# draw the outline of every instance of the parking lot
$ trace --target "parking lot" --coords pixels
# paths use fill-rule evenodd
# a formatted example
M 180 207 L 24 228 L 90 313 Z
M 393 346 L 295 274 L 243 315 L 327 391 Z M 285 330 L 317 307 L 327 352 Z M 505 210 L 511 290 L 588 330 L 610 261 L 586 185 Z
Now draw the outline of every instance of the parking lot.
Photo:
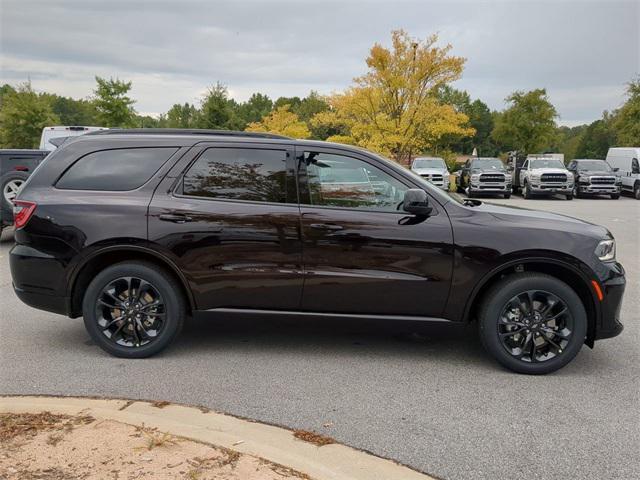
M 73 320 L 26 307 L 12 292 L 7 256 L 12 244 L 11 232 L 4 232 L 0 246 L 0 394 L 45 394 L 107 396 L 169 401 L 206 406 L 212 409 L 283 426 L 321 432 L 349 445 L 393 459 L 443 479 L 571 478 L 640 478 L 640 326 L 640 202 L 624 196 L 620 199 L 547 199 L 525 200 L 516 195 L 509 200 L 486 199 L 492 202 L 561 213 L 607 226 L 617 239 L 618 258 L 626 268 L 628 284 L 622 310 L 625 331 L 617 338 L 598 342 L 593 350 L 585 347 L 574 361 L 555 374 L 539 377 L 517 375 L 501 368 L 482 351 L 473 328 L 435 328 L 412 324 L 392 325 L 369 322 L 308 321 L 303 324 L 288 320 L 258 321 L 250 319 L 234 323 L 189 322 L 176 344 L 162 355 L 143 360 L 124 360 L 109 356 L 91 342 L 80 319 Z

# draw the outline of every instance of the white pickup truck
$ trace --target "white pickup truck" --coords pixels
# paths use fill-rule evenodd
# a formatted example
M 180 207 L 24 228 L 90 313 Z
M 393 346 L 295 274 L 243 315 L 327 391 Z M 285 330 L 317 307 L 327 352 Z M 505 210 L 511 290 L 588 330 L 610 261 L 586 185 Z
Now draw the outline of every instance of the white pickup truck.
M 549 195 L 560 194 L 565 195 L 567 200 L 573 200 L 574 177 L 572 173 L 568 171 L 561 159 L 545 157 L 531 157 L 526 160 L 519 173 L 519 183 L 522 187 L 522 194 L 525 199 L 529 199 L 536 195 Z

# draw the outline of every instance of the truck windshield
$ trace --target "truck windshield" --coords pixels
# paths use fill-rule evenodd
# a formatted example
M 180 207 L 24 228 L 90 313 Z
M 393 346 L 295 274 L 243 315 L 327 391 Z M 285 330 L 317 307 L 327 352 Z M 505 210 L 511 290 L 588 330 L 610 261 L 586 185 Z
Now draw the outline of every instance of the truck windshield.
M 495 169 L 500 170 L 504 169 L 504 165 L 503 165 L 502 161 L 496 158 L 479 158 L 472 161 L 472 168 L 487 169 Z
M 444 160 L 440 158 L 418 158 L 414 160 L 413 165 L 414 168 L 438 168 L 445 169 L 446 167 Z
M 565 169 L 563 162 L 557 159 L 531 159 L 530 164 L 532 169 L 554 168 Z
M 582 160 L 577 162 L 577 166 L 578 170 L 597 171 L 602 171 L 611 172 L 612 170 L 610 166 L 603 160 Z

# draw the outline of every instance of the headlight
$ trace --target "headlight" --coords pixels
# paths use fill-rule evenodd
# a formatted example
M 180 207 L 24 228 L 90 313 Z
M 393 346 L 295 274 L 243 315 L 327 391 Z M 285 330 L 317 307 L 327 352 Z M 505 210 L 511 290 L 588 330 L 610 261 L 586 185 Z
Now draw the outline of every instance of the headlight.
M 616 177 L 616 179 L 615 184 L 617 185 L 621 185 L 622 183 L 622 178 L 620 177 Z
M 479 174 L 472 174 L 471 177 L 471 181 L 474 182 L 478 182 L 479 180 Z
M 600 241 L 598 245 L 595 250 L 596 256 L 602 261 L 610 261 L 615 259 L 615 240 L 610 239 Z
M 534 181 L 540 181 L 541 176 L 539 175 L 541 174 L 532 174 L 531 176 L 531 180 Z
M 511 174 L 507 173 L 505 175 L 505 180 L 508 184 L 509 183 L 512 181 L 512 177 Z
M 580 176 L 578 178 L 579 183 L 589 183 L 590 179 L 588 178 L 590 177 Z

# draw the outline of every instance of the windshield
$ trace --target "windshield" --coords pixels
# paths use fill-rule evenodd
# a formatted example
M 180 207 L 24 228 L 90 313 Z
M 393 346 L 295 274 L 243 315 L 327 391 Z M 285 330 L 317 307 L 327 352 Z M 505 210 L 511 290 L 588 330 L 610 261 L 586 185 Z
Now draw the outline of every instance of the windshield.
M 500 159 L 494 158 L 479 158 L 472 161 L 471 168 L 488 169 L 493 169 L 500 170 L 504 169 L 504 165 Z
M 536 169 L 551 168 L 555 168 L 564 169 L 565 167 L 564 163 L 558 159 L 531 159 L 530 162 L 531 168 Z
M 439 158 L 416 158 L 413 163 L 413 168 L 432 168 L 445 169 L 446 165 L 443 159 Z
M 612 170 L 610 166 L 603 160 L 582 160 L 577 162 L 577 166 L 578 170 L 601 171 L 611 172 Z

